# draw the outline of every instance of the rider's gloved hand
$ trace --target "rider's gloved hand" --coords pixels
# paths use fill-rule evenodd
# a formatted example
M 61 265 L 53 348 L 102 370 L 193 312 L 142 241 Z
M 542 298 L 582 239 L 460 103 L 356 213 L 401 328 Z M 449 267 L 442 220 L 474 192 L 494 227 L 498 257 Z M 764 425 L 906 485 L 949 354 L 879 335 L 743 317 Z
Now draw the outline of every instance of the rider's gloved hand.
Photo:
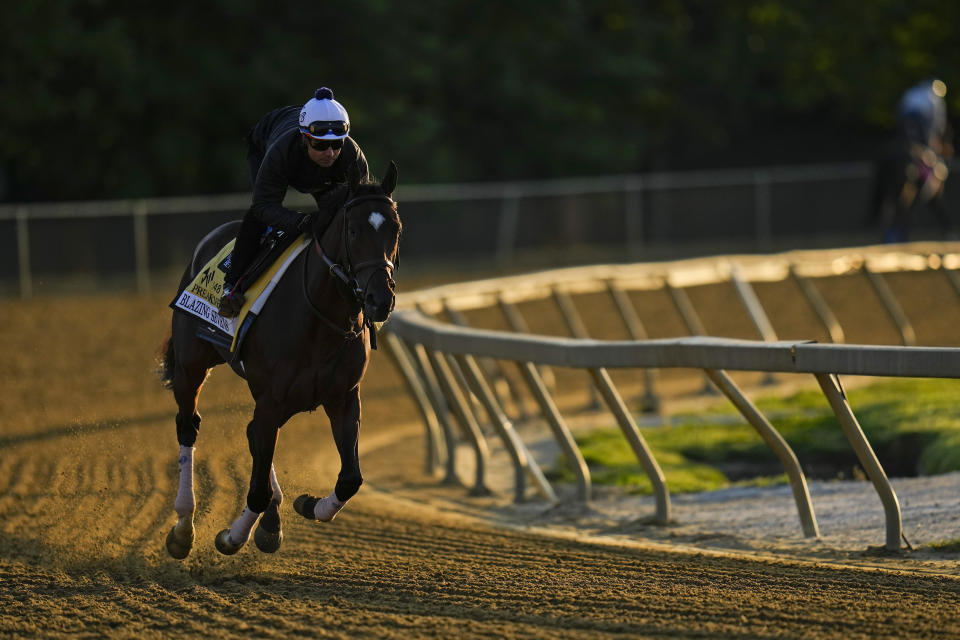
M 287 210 L 279 214 L 275 215 L 270 224 L 288 233 L 299 233 L 301 230 L 301 226 L 305 224 L 304 221 L 308 216 L 299 212 Z

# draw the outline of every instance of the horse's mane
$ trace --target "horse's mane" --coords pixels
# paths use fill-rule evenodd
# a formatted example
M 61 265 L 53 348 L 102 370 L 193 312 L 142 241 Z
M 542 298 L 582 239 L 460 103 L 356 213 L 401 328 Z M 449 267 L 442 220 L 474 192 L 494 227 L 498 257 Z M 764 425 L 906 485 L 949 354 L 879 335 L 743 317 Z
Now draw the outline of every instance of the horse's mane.
M 345 184 L 338 184 L 333 188 L 318 196 L 316 199 L 318 210 L 322 214 L 327 213 L 332 216 L 343 206 L 349 194 L 349 187 Z
M 381 183 L 371 176 L 370 180 L 366 180 L 359 184 L 354 192 L 350 194 L 351 198 L 370 195 L 386 195 L 392 197 L 392 194 L 384 194 Z M 384 213 L 389 212 L 388 215 L 392 214 L 393 219 L 400 227 L 402 235 L 402 228 L 396 202 L 380 210 Z M 399 254 L 394 261 L 397 266 L 399 263 Z
M 357 187 L 356 191 L 352 194 L 353 196 L 376 195 L 382 193 L 381 183 L 374 178 L 372 178 L 360 183 Z
M 358 185 L 355 192 L 351 193 L 348 184 L 339 184 L 334 187 L 317 198 L 318 209 L 322 212 L 326 212 L 332 215 L 336 213 L 346 202 L 349 197 L 355 197 L 369 195 L 377 195 L 381 193 L 381 183 L 374 179 L 367 179 Z
M 370 195 L 390 195 L 388 194 L 383 194 L 381 183 L 372 177 L 371 178 L 360 183 L 354 192 L 350 194 L 351 198 Z M 387 209 L 389 210 L 398 218 L 396 205 L 395 203 Z
M 362 196 L 383 194 L 380 182 L 372 178 L 363 180 L 352 193 L 348 184 L 339 184 L 316 198 L 318 210 L 317 222 L 324 221 L 328 222 L 334 218 L 350 198 Z M 398 218 L 395 204 L 388 209 Z M 313 234 L 317 233 L 317 228 L 312 228 L 309 233 Z M 322 227 L 326 229 L 326 224 Z

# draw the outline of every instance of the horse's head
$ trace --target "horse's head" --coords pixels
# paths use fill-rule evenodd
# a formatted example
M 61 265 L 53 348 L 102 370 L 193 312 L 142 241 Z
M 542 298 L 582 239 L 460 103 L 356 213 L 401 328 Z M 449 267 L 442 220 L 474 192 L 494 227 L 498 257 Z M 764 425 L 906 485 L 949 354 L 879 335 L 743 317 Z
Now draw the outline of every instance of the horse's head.
M 381 322 L 387 319 L 395 304 L 395 283 L 393 278 L 402 227 L 395 202 L 391 197 L 397 182 L 397 169 L 392 160 L 382 182 L 362 183 L 357 172 L 351 170 L 349 195 L 343 206 L 344 216 L 341 229 L 341 259 L 349 277 L 353 279 L 355 288 L 365 316 L 372 321 Z

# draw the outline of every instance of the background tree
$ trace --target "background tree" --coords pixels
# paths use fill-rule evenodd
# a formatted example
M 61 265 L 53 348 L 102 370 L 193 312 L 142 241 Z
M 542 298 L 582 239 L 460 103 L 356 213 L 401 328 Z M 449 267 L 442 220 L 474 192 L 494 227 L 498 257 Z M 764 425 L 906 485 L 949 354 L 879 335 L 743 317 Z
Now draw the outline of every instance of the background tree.
M 0 198 L 9 201 L 208 193 L 248 189 L 242 137 L 259 116 L 277 105 L 302 103 L 318 85 L 329 85 L 350 110 L 355 134 L 376 168 L 396 158 L 406 181 L 426 182 L 555 177 L 706 166 L 824 161 L 870 157 L 890 127 L 898 93 L 921 78 L 934 73 L 948 83 L 951 114 L 960 113 L 960 65 L 952 31 L 960 21 L 960 6 L 950 1 L 919 0 L 909 4 L 888 0 L 861 4 L 774 0 L 551 1 L 470 3 L 428 0 L 400 5 L 383 0 L 313 3 L 262 3 L 251 0 L 143 5 L 115 0 L 21 0 L 0 5 L 3 82 L 0 86 Z

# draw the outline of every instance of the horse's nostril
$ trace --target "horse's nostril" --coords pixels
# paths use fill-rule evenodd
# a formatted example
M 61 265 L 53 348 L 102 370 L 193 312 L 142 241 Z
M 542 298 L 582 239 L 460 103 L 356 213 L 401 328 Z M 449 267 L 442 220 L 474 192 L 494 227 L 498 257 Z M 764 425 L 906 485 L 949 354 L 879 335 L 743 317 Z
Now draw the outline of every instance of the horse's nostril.
M 379 322 L 385 320 L 393 309 L 394 303 L 394 299 L 375 300 L 371 296 L 367 296 L 364 312 L 372 319 Z

